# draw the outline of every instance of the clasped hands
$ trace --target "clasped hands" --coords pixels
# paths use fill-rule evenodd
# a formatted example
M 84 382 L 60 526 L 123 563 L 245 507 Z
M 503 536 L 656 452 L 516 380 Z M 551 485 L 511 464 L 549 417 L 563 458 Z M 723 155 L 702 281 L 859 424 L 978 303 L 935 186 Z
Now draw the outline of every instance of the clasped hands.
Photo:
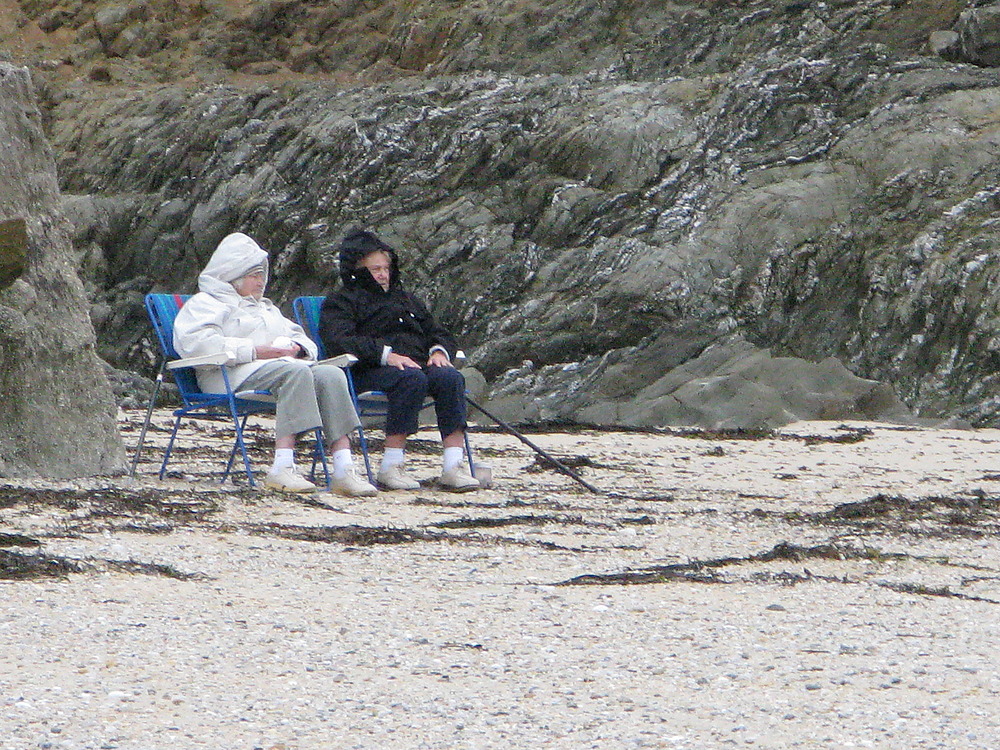
M 390 352 L 386 359 L 386 364 L 397 369 L 414 368 L 421 369 L 421 365 L 411 358 L 394 352 Z M 447 355 L 440 350 L 435 350 L 431 354 L 427 362 L 427 366 L 448 367 L 453 367 Z
M 257 345 L 254 349 L 256 359 L 268 359 L 284 357 L 290 357 L 297 358 L 307 350 L 299 344 L 284 337 L 280 337 L 269 345 Z

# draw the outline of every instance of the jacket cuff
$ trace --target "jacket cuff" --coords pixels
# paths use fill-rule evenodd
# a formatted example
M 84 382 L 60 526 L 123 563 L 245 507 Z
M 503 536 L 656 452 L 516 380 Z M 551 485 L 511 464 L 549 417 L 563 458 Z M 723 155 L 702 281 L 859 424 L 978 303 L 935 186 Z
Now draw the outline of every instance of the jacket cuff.
M 256 358 L 255 345 L 249 340 L 245 343 L 241 343 L 236 347 L 234 360 L 233 364 L 240 364 L 254 361 Z

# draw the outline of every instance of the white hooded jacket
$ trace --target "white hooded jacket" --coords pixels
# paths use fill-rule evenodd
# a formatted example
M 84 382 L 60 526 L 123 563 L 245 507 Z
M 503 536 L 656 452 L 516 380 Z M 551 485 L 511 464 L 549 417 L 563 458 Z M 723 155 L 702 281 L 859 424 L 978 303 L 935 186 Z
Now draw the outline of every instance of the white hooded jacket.
M 308 354 L 307 361 L 317 359 L 317 348 L 301 327 L 285 317 L 269 299 L 239 296 L 232 284 L 256 266 L 263 267 L 266 276 L 268 269 L 268 255 L 250 236 L 234 232 L 220 242 L 198 280 L 199 291 L 184 304 L 175 319 L 173 338 L 175 348 L 182 357 L 194 357 L 227 352 L 231 356 L 228 362 L 230 383 L 235 390 L 251 373 L 273 359 L 255 359 L 254 348 L 259 345 L 270 345 L 277 337 L 287 337 L 302 346 Z M 221 369 L 216 366 L 196 367 L 198 382 L 203 391 L 216 393 L 226 391 Z

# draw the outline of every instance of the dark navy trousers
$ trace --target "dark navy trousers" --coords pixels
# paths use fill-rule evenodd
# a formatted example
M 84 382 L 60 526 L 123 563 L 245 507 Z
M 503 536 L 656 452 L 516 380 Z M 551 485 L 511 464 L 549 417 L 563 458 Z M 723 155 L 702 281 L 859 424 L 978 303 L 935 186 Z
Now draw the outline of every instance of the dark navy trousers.
M 428 366 L 421 369 L 384 366 L 370 369 L 354 374 L 355 389 L 359 393 L 370 390 L 385 391 L 388 400 L 385 435 L 404 434 L 409 435 L 417 432 L 419 424 L 418 416 L 426 396 L 431 396 L 434 400 L 438 428 L 443 438 L 467 426 L 466 421 L 465 381 L 463 374 L 453 367 Z

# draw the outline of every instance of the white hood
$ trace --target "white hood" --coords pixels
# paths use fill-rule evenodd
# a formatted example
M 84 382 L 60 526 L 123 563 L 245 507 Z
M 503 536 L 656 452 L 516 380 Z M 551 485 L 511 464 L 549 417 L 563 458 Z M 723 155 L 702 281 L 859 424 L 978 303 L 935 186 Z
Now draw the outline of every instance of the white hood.
M 243 233 L 234 233 L 225 237 L 219 244 L 198 279 L 199 290 L 214 295 L 225 294 L 232 289 L 231 283 L 240 278 L 256 266 L 263 266 L 266 285 L 269 263 L 268 254 L 257 243 L 254 239 Z
M 173 341 L 181 357 L 194 357 L 225 352 L 230 355 L 227 365 L 231 382 L 234 388 L 258 368 L 273 360 L 256 358 L 256 346 L 273 344 L 277 338 L 287 338 L 299 344 L 312 361 L 316 358 L 317 348 L 300 326 L 285 317 L 267 297 L 240 296 L 231 283 L 255 267 L 263 267 L 266 276 L 268 269 L 268 255 L 253 239 L 241 232 L 227 235 L 219 244 L 199 278 L 199 292 L 184 304 L 175 319 Z M 220 368 L 216 366 L 199 366 L 198 382 L 205 391 L 215 393 L 224 392 L 225 388 Z

